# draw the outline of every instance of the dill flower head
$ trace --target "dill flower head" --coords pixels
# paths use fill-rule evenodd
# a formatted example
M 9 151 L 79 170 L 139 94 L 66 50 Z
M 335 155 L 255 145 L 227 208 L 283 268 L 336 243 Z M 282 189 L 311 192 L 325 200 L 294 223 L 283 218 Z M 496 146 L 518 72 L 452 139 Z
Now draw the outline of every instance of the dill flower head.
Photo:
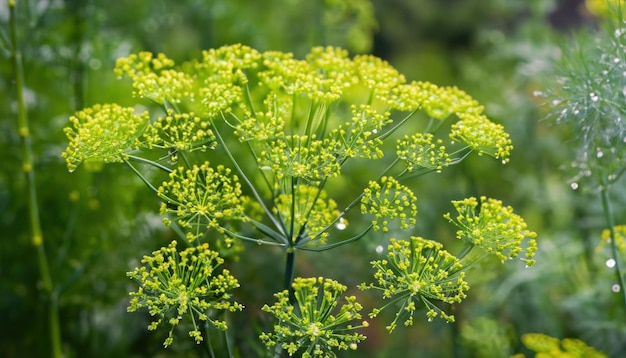
M 458 113 L 460 120 L 454 123 L 451 128 L 450 137 L 453 141 L 458 141 L 463 143 L 473 150 L 478 152 L 479 155 L 486 154 L 501 160 L 504 164 L 509 161 L 510 152 L 513 148 L 509 135 L 504 130 L 503 126 L 492 122 L 485 115 L 477 115 L 469 113 Z
M 585 0 L 585 4 L 587 8 L 590 12 L 596 16 L 605 17 L 616 16 L 615 12 L 619 9 L 623 9 L 626 4 L 623 0 Z
M 145 141 L 148 148 L 156 147 L 170 150 L 185 151 L 204 150 L 216 147 L 216 140 L 208 121 L 204 120 L 192 113 L 175 113 L 168 109 L 167 116 L 158 118 L 156 122 L 147 127 L 143 135 Z
M 361 200 L 361 212 L 364 214 L 372 214 L 376 219 L 372 221 L 373 229 L 377 231 L 382 230 L 387 233 L 390 220 L 399 220 L 402 229 L 407 229 L 411 226 L 415 225 L 417 212 L 416 198 L 412 191 L 392 177 L 381 177 L 380 182 L 370 181 L 368 187 L 364 190 L 364 194 Z
M 376 271 L 374 275 L 375 283 L 363 283 L 358 287 L 363 290 L 370 289 L 381 291 L 384 299 L 390 299 L 392 303 L 402 303 L 392 323 L 386 327 L 390 333 L 395 329 L 398 321 L 404 319 L 404 326 L 412 326 L 414 312 L 418 309 L 416 305 L 423 305 L 426 309 L 426 315 L 429 322 L 438 316 L 449 322 L 454 321 L 454 316 L 446 313 L 435 304 L 436 301 L 452 304 L 461 302 L 466 296 L 469 286 L 464 279 L 465 275 L 462 265 L 457 258 L 443 249 L 440 243 L 418 237 L 411 237 L 409 241 L 391 238 L 386 259 L 373 261 L 371 264 Z M 391 304 L 387 304 L 382 309 L 374 309 L 369 317 L 375 317 Z
M 161 215 L 171 214 L 176 219 L 178 224 L 187 230 L 187 238 L 192 241 L 205 234 L 206 230 L 213 228 L 223 233 L 223 221 L 228 220 L 245 220 L 241 186 L 236 175 L 231 174 L 231 170 L 220 165 L 215 168 L 209 166 L 208 161 L 199 166 L 195 165 L 190 169 L 178 168 L 170 173 L 170 180 L 162 184 L 158 189 L 157 195 L 164 200 L 161 206 Z M 166 218 L 164 223 L 169 224 L 170 220 Z
M 137 97 L 149 99 L 159 104 L 163 104 L 167 103 L 174 104 L 180 103 L 184 99 L 189 99 L 194 98 L 194 80 L 190 75 L 182 71 L 175 69 L 175 62 L 162 54 L 155 56 L 152 53 L 143 51 L 137 54 L 132 54 L 125 58 L 119 58 L 116 62 L 114 73 L 120 77 L 126 75 L 132 79 L 134 88 L 133 95 Z
M 609 358 L 606 354 L 597 351 L 581 340 L 568 338 L 562 340 L 539 333 L 529 333 L 522 335 L 521 339 L 524 346 L 538 354 L 535 357 L 561 357 L 584 358 Z
M 521 217 L 514 213 L 510 206 L 503 206 L 501 201 L 487 198 L 483 196 L 478 200 L 474 197 L 452 202 L 457 212 L 456 218 L 452 218 L 450 212 L 443 216 L 459 229 L 456 234 L 458 239 L 479 247 L 489 254 L 493 254 L 503 262 L 517 257 L 521 252 L 525 251 L 525 257 L 520 259 L 528 266 L 534 265 L 534 255 L 537 248 L 536 233 L 527 229 L 527 225 Z M 525 240 L 527 247 L 522 247 Z
M 207 244 L 195 247 L 191 247 L 179 252 L 176 248 L 176 240 L 171 244 L 152 253 L 152 256 L 144 256 L 141 262 L 143 265 L 126 274 L 131 278 L 137 281 L 140 286 L 137 291 L 130 292 L 131 301 L 127 311 L 133 312 L 146 307 L 151 316 L 158 317 L 147 328 L 155 331 L 160 324 L 170 324 L 169 336 L 164 343 L 165 348 L 173 343 L 173 331 L 187 315 L 191 320 L 194 329 L 189 331 L 189 335 L 199 344 L 203 339 L 199 326 L 206 322 L 221 330 L 227 330 L 227 323 L 212 316 L 218 311 L 226 311 L 233 312 L 242 310 L 244 306 L 232 301 L 230 291 L 235 288 L 240 287 L 238 281 L 225 269 L 220 272 L 216 270 L 223 262 L 216 252 L 209 250 Z
M 297 353 L 302 357 L 337 357 L 333 350 L 356 350 L 359 343 L 365 339 L 364 335 L 352 331 L 368 326 L 367 321 L 358 322 L 356 326 L 350 323 L 361 319 L 362 306 L 357 302 L 355 296 L 342 296 L 347 287 L 333 280 L 325 278 L 301 278 L 297 277 L 292 284 L 295 300 L 294 304 L 290 303 L 289 294 L 287 290 L 275 294 L 277 300 L 272 306 L 264 305 L 262 310 L 274 315 L 277 321 L 272 332 L 260 334 L 260 338 L 269 349 L 278 345 L 291 356 Z
M 435 171 L 440 172 L 451 163 L 450 157 L 446 151 L 446 148 L 441 139 L 435 140 L 433 135 L 429 133 L 416 133 L 410 136 L 406 134 L 402 139 L 397 141 L 397 152 L 398 158 L 404 161 L 407 167 L 407 172 L 413 172 L 422 168 Z
M 122 162 L 126 153 L 139 147 L 138 137 L 148 121 L 148 112 L 137 116 L 134 109 L 122 107 L 116 104 L 98 104 L 80 111 L 70 118 L 71 126 L 63 129 L 69 141 L 68 147 L 62 154 L 70 171 L 74 171 L 78 165 L 87 160 L 98 160 L 106 162 Z
M 622 255 L 626 255 L 626 225 L 614 225 L 615 243 L 618 250 Z M 602 231 L 601 236 L 601 241 L 596 248 L 596 252 L 600 252 L 604 249 L 606 245 L 611 246 L 611 230 L 607 228 Z
M 274 210 L 283 220 L 286 226 L 292 232 L 292 240 L 296 240 L 304 231 L 304 236 L 312 240 L 318 240 L 320 244 L 324 244 L 329 234 L 326 230 L 335 220 L 340 214 L 335 201 L 327 198 L 327 194 L 318 188 L 304 185 L 298 186 L 293 194 L 281 194 L 276 199 Z
M 278 180 L 289 178 L 301 178 L 313 182 L 318 182 L 324 179 L 338 176 L 340 172 L 340 164 L 337 160 L 332 149 L 325 145 L 323 141 L 317 139 L 316 136 L 305 136 L 295 135 L 288 136 L 269 142 L 264 146 L 266 149 L 260 152 L 258 160 L 260 166 L 270 168 Z

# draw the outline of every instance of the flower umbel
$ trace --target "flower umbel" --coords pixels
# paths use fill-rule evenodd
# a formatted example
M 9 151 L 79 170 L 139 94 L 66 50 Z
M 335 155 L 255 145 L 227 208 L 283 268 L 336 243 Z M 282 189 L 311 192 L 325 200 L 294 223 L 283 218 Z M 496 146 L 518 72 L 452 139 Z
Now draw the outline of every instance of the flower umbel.
M 523 335 L 521 339 L 524 345 L 529 349 L 537 353 L 536 357 L 554 357 L 583 358 L 607 358 L 608 356 L 601 352 L 597 351 L 580 340 L 567 338 L 562 340 L 539 333 L 528 333 Z
M 335 357 L 333 350 L 357 349 L 357 345 L 366 338 L 363 334 L 349 332 L 368 326 L 367 321 L 363 321 L 354 327 L 350 322 L 361 319 L 362 306 L 357 302 L 355 296 L 340 297 L 346 291 L 347 287 L 333 280 L 321 278 L 295 278 L 292 286 L 294 290 L 295 304 L 290 303 L 288 290 L 274 294 L 278 301 L 271 306 L 266 305 L 262 308 L 264 312 L 272 313 L 278 321 L 275 325 L 273 332 L 261 334 L 260 338 L 269 349 L 278 345 L 291 356 L 300 351 L 301 357 Z M 345 300 L 344 304 L 337 308 L 341 299 Z
M 283 193 L 276 198 L 276 204 L 274 211 L 278 213 L 288 228 L 293 227 L 292 240 L 297 240 L 302 233 L 310 239 L 315 239 L 319 240 L 319 244 L 324 244 L 328 236 L 328 232 L 324 231 L 336 220 L 340 213 L 334 200 L 328 199 L 326 193 L 317 188 L 304 185 L 297 186 L 294 194 L 289 195 Z
M 196 343 L 200 343 L 204 339 L 198 328 L 200 322 L 207 322 L 221 330 L 227 330 L 227 322 L 210 317 L 216 311 L 241 311 L 244 307 L 236 302 L 232 302 L 229 291 L 240 286 L 238 282 L 226 269 L 219 273 L 215 272 L 223 262 L 216 252 L 209 250 L 207 244 L 195 247 L 188 248 L 180 252 L 176 248 L 176 240 L 169 245 L 153 252 L 152 256 L 144 256 L 141 262 L 144 265 L 126 274 L 141 285 L 136 292 L 130 292 L 131 300 L 127 311 L 132 312 L 142 308 L 147 308 L 151 316 L 159 317 L 148 326 L 148 330 L 155 330 L 161 323 L 165 322 L 171 325 L 168 338 L 164 342 L 165 348 L 173 342 L 173 330 L 187 314 L 190 318 L 194 328 L 188 334 L 195 339 Z
M 215 137 L 209 126 L 209 122 L 204 120 L 192 113 L 187 113 L 177 114 L 168 109 L 168 115 L 160 118 L 146 129 L 144 136 L 148 149 L 153 147 L 178 150 L 184 151 L 203 150 L 216 147 L 216 142 Z
M 422 168 L 429 170 L 435 170 L 439 172 L 452 162 L 441 139 L 435 140 L 432 134 L 416 133 L 410 136 L 406 135 L 402 140 L 398 140 L 397 147 L 397 154 L 399 158 L 403 160 L 406 164 L 408 172 L 413 172 Z
M 64 131 L 69 140 L 68 148 L 61 154 L 66 161 L 69 170 L 73 172 L 82 161 L 93 159 L 108 162 L 122 162 L 126 153 L 139 147 L 137 139 L 140 130 L 144 127 L 148 120 L 148 112 L 136 116 L 134 109 L 122 107 L 116 104 L 98 104 L 78 112 L 74 116 L 70 117 L 71 127 L 66 127 Z
M 398 319 L 404 319 L 404 325 L 409 326 L 413 324 L 413 314 L 417 309 L 416 304 L 423 304 L 427 310 L 426 315 L 430 321 L 439 316 L 449 322 L 454 322 L 454 316 L 446 313 L 435 305 L 434 301 L 452 304 L 461 302 L 466 296 L 469 286 L 464 279 L 465 275 L 462 265 L 458 259 L 443 249 L 440 243 L 418 237 L 411 237 L 410 241 L 391 239 L 388 248 L 388 259 L 376 260 L 371 263 L 376 270 L 374 275 L 375 283 L 363 283 L 358 287 L 363 290 L 368 289 L 375 289 L 383 292 L 383 299 L 392 299 L 390 303 L 379 309 L 374 309 L 369 317 L 375 317 L 384 309 L 397 302 L 402 302 L 401 307 L 392 323 L 386 327 L 389 332 L 395 330 Z
M 222 220 L 245 220 L 243 213 L 243 203 L 241 187 L 237 175 L 232 175 L 230 170 L 220 165 L 215 168 L 210 167 L 208 161 L 199 166 L 195 165 L 190 169 L 178 168 L 170 173 L 170 180 L 162 184 L 157 193 L 160 198 L 164 200 L 161 206 L 161 215 L 170 213 L 177 218 L 177 223 L 187 230 L 187 237 L 191 242 L 204 234 L 206 229 L 213 228 L 223 233 Z M 169 224 L 170 220 L 166 218 L 164 223 Z
M 479 155 L 486 154 L 502 160 L 504 163 L 509 161 L 510 152 L 513 148 L 512 143 L 504 129 L 501 125 L 491 122 L 485 115 L 477 115 L 469 113 L 458 113 L 460 120 L 452 125 L 450 134 L 450 138 L 464 143 L 473 150 L 477 151 Z
M 377 231 L 382 228 L 383 232 L 387 232 L 390 218 L 399 220 L 402 228 L 407 229 L 416 223 L 415 215 L 417 215 L 416 198 L 412 191 L 392 177 L 382 177 L 379 183 L 371 180 L 368 186 L 364 191 L 364 194 L 361 200 L 361 212 L 372 214 L 377 218 L 372 221 L 373 229 Z
M 483 249 L 489 254 L 493 254 L 503 262 L 517 257 L 521 252 L 525 251 L 525 258 L 519 259 L 530 266 L 535 262 L 533 258 L 537 248 L 536 233 L 527 229 L 527 225 L 521 217 L 514 213 L 510 206 L 503 206 L 501 201 L 482 196 L 479 201 L 474 197 L 452 202 L 457 212 L 457 217 L 453 220 L 450 213 L 444 214 L 445 218 L 459 228 L 456 234 L 458 239 L 463 240 L 471 245 L 475 245 Z M 527 239 L 528 248 L 524 248 L 521 244 Z

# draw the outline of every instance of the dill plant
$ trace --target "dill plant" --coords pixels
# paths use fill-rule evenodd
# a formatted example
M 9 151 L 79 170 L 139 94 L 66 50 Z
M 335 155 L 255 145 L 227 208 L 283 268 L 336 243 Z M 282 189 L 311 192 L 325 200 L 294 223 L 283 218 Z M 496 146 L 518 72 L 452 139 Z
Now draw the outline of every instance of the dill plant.
M 348 287 L 329 278 L 301 278 L 294 275 L 297 251 L 326 251 L 396 227 L 409 231 L 416 222 L 419 201 L 410 184 L 421 175 L 439 173 L 474 153 L 507 162 L 513 145 L 503 127 L 489 120 L 480 104 L 457 87 L 442 87 L 426 82 L 409 82 L 387 62 L 370 55 L 349 56 L 346 50 L 330 47 L 314 47 L 304 59 L 296 59 L 292 54 L 275 51 L 260 52 L 247 46 L 235 45 L 204 51 L 200 58 L 178 65 L 162 54 L 143 52 L 119 59 L 114 72 L 131 80 L 134 96 L 149 106 L 123 108 L 113 104 L 96 105 L 76 113 L 66 131 L 70 143 L 63 155 L 71 171 L 88 161 L 125 163 L 163 202 L 160 210 L 164 221 L 191 247 L 177 254 L 175 243 L 143 259 L 144 266 L 129 273 L 141 286 L 132 295 L 130 310 L 146 307 L 163 319 L 178 310 L 168 323 L 174 328 L 187 315 L 195 327 L 188 333 L 199 343 L 203 341 L 196 320 L 224 323 L 214 305 L 236 296 L 229 291 L 238 285 L 231 276 L 204 269 L 186 269 L 172 257 L 197 257 L 196 251 L 242 248 L 242 242 L 273 246 L 285 252 L 284 291 L 275 294 L 276 302 L 261 309 L 277 319 L 272 332 L 261 333 L 260 339 L 276 357 L 283 354 L 333 358 L 336 350 L 356 349 L 365 336 L 357 331 L 370 324 L 362 318 L 357 297 L 343 295 Z M 454 203 L 459 215 L 445 217 L 459 227 L 458 237 L 468 245 L 458 257 L 444 250 L 440 242 L 414 237 L 392 239 L 386 259 L 372 262 L 375 283 L 361 283 L 361 290 L 381 290 L 388 303 L 370 312 L 372 319 L 383 309 L 400 306 L 396 321 L 401 316 L 405 325 L 413 324 L 413 314 L 424 306 L 428 320 L 438 316 L 453 322 L 454 316 L 445 312 L 442 303 L 459 304 L 466 296 L 465 269 L 480 257 L 468 254 L 480 249 L 505 261 L 526 250 L 525 261 L 530 266 L 536 247 L 534 236 L 519 216 L 496 200 L 481 198 L 480 203 L 475 199 Z M 352 175 L 349 167 L 353 162 L 372 163 L 363 188 L 351 200 L 330 197 L 329 190 L 338 178 Z M 344 234 L 350 215 L 367 219 L 351 236 Z M 201 296 L 214 285 L 221 287 L 223 296 Z M 200 302 L 191 304 L 185 292 L 196 292 Z M 234 301 L 224 308 L 236 310 L 242 307 Z M 161 180 L 149 166 L 166 175 Z
M 545 91 L 537 94 L 549 100 L 548 104 L 550 115 L 558 125 L 564 126 L 570 129 L 574 140 L 570 141 L 574 159 L 567 169 L 573 174 L 569 180 L 571 188 L 575 190 L 579 189 L 598 196 L 601 203 L 604 223 L 606 230 L 602 235 L 610 245 L 616 283 L 613 287 L 613 291 L 621 296 L 622 305 L 626 314 L 626 282 L 622 261 L 623 256 L 619 247 L 621 226 L 615 220 L 619 217 L 614 205 L 615 193 L 623 187 L 623 175 L 626 170 L 626 97 L 626 28 L 624 24 L 622 1 L 590 1 L 591 8 L 599 14 L 606 16 L 601 28 L 591 34 L 576 34 L 570 43 L 562 47 L 562 56 L 556 64 L 556 74 L 547 85 Z

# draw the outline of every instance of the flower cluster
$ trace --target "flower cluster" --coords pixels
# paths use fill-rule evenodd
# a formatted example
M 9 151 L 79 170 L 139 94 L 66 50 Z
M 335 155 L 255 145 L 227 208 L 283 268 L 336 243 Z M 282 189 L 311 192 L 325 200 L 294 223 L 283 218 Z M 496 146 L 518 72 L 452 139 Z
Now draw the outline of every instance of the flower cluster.
M 626 225 L 616 225 L 614 227 L 615 241 L 617 249 L 622 255 L 626 255 Z M 611 231 L 608 229 L 604 229 L 601 234 L 601 243 L 597 246 L 596 251 L 599 252 L 607 245 L 611 245 Z
M 68 147 L 62 154 L 70 171 L 74 171 L 83 161 L 92 159 L 107 162 L 122 162 L 125 157 L 125 154 L 139 146 L 137 138 L 140 134 L 140 130 L 145 126 L 148 120 L 148 112 L 137 116 L 134 109 L 122 107 L 116 104 L 104 104 L 91 107 L 78 112 L 74 116 L 70 117 L 71 127 L 66 127 L 64 131 L 69 140 Z
M 372 221 L 373 229 L 377 231 L 382 229 L 384 233 L 388 231 L 389 220 L 398 219 L 402 229 L 407 229 L 416 223 L 415 218 L 417 214 L 416 198 L 412 191 L 392 177 L 382 177 L 379 183 L 375 181 L 370 181 L 368 186 L 364 191 L 361 201 L 361 212 L 365 214 L 372 214 L 376 219 Z
M 333 150 L 339 161 L 355 157 L 371 159 L 379 159 L 383 157 L 383 153 L 380 147 L 382 146 L 382 140 L 375 136 L 385 127 L 392 122 L 389 113 L 379 113 L 370 106 L 363 104 L 359 106 L 351 105 L 352 121 L 341 125 L 330 133 L 330 139 L 326 145 Z
M 409 112 L 421 108 L 432 118 L 443 120 L 447 119 L 452 114 L 460 114 L 464 113 L 476 115 L 482 114 L 484 109 L 479 103 L 466 93 L 456 87 L 441 87 L 428 82 L 418 82 L 414 81 L 408 84 L 403 84 L 394 88 L 392 100 L 389 104 L 391 108 Z
M 377 270 L 374 275 L 375 283 L 363 283 L 359 286 L 362 290 L 373 289 L 381 291 L 384 299 L 392 299 L 391 303 L 402 302 L 401 307 L 392 323 L 386 327 L 389 332 L 395 330 L 398 319 L 404 319 L 404 325 L 409 326 L 413 324 L 413 314 L 417 309 L 416 304 L 423 304 L 427 310 L 426 315 L 430 321 L 439 316 L 447 321 L 454 321 L 454 316 L 446 313 L 435 305 L 434 301 L 452 304 L 461 302 L 466 296 L 469 286 L 464 279 L 465 274 L 462 265 L 457 258 L 443 249 L 440 243 L 418 237 L 411 237 L 410 241 L 391 239 L 388 248 L 388 259 L 372 261 L 372 267 Z M 369 317 L 376 317 L 389 304 L 380 309 L 374 309 Z
M 580 340 L 568 338 L 562 340 L 539 333 L 529 333 L 522 335 L 521 339 L 524 345 L 529 349 L 537 353 L 536 357 L 573 358 L 609 358 L 606 354 L 597 351 Z M 524 358 L 524 354 L 517 354 L 511 358 Z
M 339 175 L 340 169 L 340 165 L 331 148 L 326 147 L 324 142 L 316 139 L 314 135 L 310 137 L 306 136 L 293 135 L 284 137 L 275 141 L 268 142 L 267 149 L 260 152 L 258 160 L 261 167 L 269 167 L 279 180 L 287 178 L 300 178 L 314 182 Z
M 617 9 L 623 9 L 626 4 L 623 0 L 585 0 L 585 4 L 589 12 L 597 16 L 605 17 L 609 17 L 615 15 L 613 12 L 616 12 Z
M 205 234 L 206 230 L 213 228 L 223 232 L 223 220 L 245 220 L 241 186 L 236 175 L 232 175 L 230 170 L 221 165 L 214 169 L 206 162 L 199 166 L 195 165 L 190 169 L 178 168 L 170 173 L 170 180 L 162 183 L 157 192 L 158 196 L 165 201 L 161 204 L 161 214 L 165 215 L 170 213 L 176 218 L 179 225 L 188 230 L 187 238 L 192 241 Z M 170 224 L 169 218 L 165 218 L 165 224 Z
M 119 77 L 123 75 L 129 76 L 133 81 L 134 90 L 133 95 L 142 98 L 146 98 L 160 104 L 175 104 L 179 103 L 184 99 L 191 100 L 195 95 L 193 78 L 185 72 L 176 70 L 174 61 L 168 58 L 163 54 L 159 54 L 155 57 L 151 52 L 141 52 L 137 54 L 132 54 L 128 57 L 118 59 L 114 70 Z
M 261 333 L 260 338 L 269 349 L 278 345 L 291 356 L 299 352 L 301 357 L 335 357 L 333 350 L 356 350 L 359 342 L 365 339 L 364 335 L 352 331 L 368 326 L 367 321 L 363 321 L 354 326 L 350 322 L 361 319 L 362 306 L 357 302 L 354 296 L 342 296 L 347 287 L 333 280 L 321 277 L 317 278 L 295 278 L 292 286 L 294 291 L 295 303 L 290 303 L 288 290 L 275 294 L 277 301 L 272 306 L 264 305 L 263 311 L 273 314 L 277 320 L 272 333 Z M 342 306 L 338 307 L 340 300 L 346 301 Z
M 340 214 L 335 201 L 331 199 L 327 199 L 327 194 L 315 187 L 299 185 L 293 194 L 281 194 L 276 199 L 274 210 L 279 216 L 292 233 L 292 240 L 296 240 L 304 236 L 311 240 L 318 240 L 320 244 L 324 244 L 328 236 L 327 228 L 335 221 Z
M 501 201 L 484 197 L 480 197 L 480 203 L 474 196 L 469 198 L 452 202 L 457 212 L 457 217 L 453 219 L 450 213 L 443 215 L 446 219 L 458 227 L 457 238 L 483 249 L 489 254 L 493 254 L 503 262 L 517 257 L 521 252 L 525 250 L 525 258 L 520 259 L 530 266 L 534 264 L 534 255 L 537 248 L 536 233 L 527 229 L 527 225 L 521 217 L 514 213 L 510 206 L 503 206 Z M 523 248 L 523 241 L 527 239 L 527 247 Z
M 434 140 L 434 136 L 429 133 L 416 133 L 410 136 L 405 135 L 403 139 L 397 141 L 397 156 L 406 163 L 408 172 L 413 172 L 419 169 L 423 168 L 440 172 L 452 162 L 441 139 Z
M 238 282 L 225 268 L 220 274 L 215 271 L 223 263 L 223 259 L 219 257 L 217 252 L 209 250 L 207 244 L 195 247 L 188 248 L 178 253 L 176 248 L 177 242 L 173 241 L 170 245 L 152 253 L 152 256 L 144 256 L 141 262 L 144 265 L 126 274 L 141 285 L 136 292 L 130 292 L 131 299 L 128 311 L 133 312 L 143 308 L 147 308 L 151 316 L 159 317 L 148 326 L 148 330 L 156 330 L 160 324 L 165 323 L 170 325 L 169 337 L 164 342 L 165 348 L 173 343 L 173 329 L 178 326 L 185 315 L 189 316 L 193 325 L 193 330 L 189 331 L 189 335 L 198 343 L 204 340 L 198 327 L 201 322 L 207 322 L 221 330 L 227 330 L 226 322 L 210 316 L 217 311 L 226 311 L 233 312 L 242 310 L 243 306 L 236 302 L 232 302 L 229 291 L 240 286 Z
M 513 148 L 512 143 L 504 129 L 501 125 L 491 122 L 488 118 L 483 115 L 478 115 L 463 113 L 458 113 L 460 120 L 452 125 L 450 134 L 450 138 L 461 142 L 465 144 L 473 150 L 477 151 L 479 155 L 486 154 L 502 160 L 504 163 L 509 161 L 510 152 Z
M 209 126 L 211 124 L 192 113 L 186 113 L 178 114 L 169 109 L 167 117 L 160 117 L 156 122 L 149 126 L 144 133 L 144 139 L 148 148 L 156 147 L 170 150 L 183 151 L 204 150 L 216 147 L 216 140 L 214 135 Z

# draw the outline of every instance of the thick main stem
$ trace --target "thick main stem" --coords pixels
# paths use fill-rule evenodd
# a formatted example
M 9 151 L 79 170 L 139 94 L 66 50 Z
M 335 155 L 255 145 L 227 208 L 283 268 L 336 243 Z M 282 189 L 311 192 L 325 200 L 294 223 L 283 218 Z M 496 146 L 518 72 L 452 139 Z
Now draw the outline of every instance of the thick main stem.
M 293 291 L 292 284 L 294 279 L 295 273 L 295 248 L 291 247 L 287 249 L 287 252 L 284 277 L 284 289 L 290 291 L 290 300 L 292 299 L 292 295 Z
M 15 77 L 18 123 L 18 132 L 21 139 L 23 156 L 22 169 L 26 177 L 28 185 L 28 199 L 30 226 L 32 236 L 31 241 L 37 253 L 40 275 L 44 288 L 50 299 L 49 330 L 53 357 L 62 357 L 60 329 L 57 298 L 55 294 L 44 244 L 44 239 L 41 226 L 37 195 L 29 122 L 24 100 L 24 77 L 21 53 L 19 49 L 17 39 L 16 0 L 10 0 L 8 4 L 9 8 L 11 52 L 11 60 L 14 71 Z
M 603 180 L 601 191 L 601 199 L 605 221 L 610 233 L 610 240 L 612 257 L 615 263 L 614 270 L 619 285 L 623 306 L 626 314 L 626 285 L 622 273 L 620 260 L 617 246 L 614 219 L 612 207 L 609 196 L 607 183 Z

